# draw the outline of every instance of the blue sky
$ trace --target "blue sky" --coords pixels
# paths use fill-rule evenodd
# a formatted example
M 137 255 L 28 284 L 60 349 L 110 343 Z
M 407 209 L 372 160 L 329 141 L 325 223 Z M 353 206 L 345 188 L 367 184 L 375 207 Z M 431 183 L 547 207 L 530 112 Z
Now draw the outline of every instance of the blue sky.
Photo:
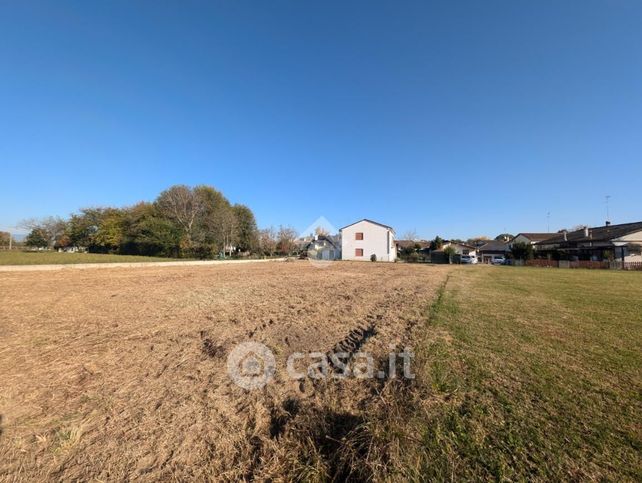
M 365 216 L 394 226 L 399 234 L 413 228 L 422 237 L 464 237 L 546 229 L 549 210 L 551 229 L 604 222 L 607 193 L 614 223 L 642 220 L 642 4 L 639 0 L 603 1 L 316 2 L 296 1 L 229 1 L 222 2 L 88 1 L 8 2 L 0 3 L 0 228 L 12 227 L 22 218 L 50 215 L 65 216 L 83 206 L 122 206 L 153 198 L 170 184 L 211 184 L 233 201 L 253 208 L 260 226 L 287 224 L 301 230 L 323 215 L 337 228 Z

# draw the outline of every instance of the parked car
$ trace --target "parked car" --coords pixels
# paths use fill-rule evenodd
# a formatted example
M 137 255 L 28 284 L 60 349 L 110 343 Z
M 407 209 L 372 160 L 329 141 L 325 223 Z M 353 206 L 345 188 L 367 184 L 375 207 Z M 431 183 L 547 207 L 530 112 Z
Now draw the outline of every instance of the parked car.
M 504 257 L 500 257 L 496 258 L 493 258 L 491 262 L 494 265 L 504 265 L 506 261 L 506 258 Z
M 477 264 L 478 260 L 476 256 L 472 255 L 461 255 L 460 260 L 462 264 Z

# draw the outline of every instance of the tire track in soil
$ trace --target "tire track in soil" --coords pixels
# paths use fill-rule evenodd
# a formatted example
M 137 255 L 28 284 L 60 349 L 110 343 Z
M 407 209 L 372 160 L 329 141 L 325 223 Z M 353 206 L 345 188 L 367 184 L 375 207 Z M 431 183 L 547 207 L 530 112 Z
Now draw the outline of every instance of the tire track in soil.
M 372 481 L 375 475 L 354 476 L 349 468 L 336 462 L 337 455 L 344 451 L 347 439 L 358 434 L 363 438 L 363 432 L 359 430 L 366 420 L 353 410 L 340 412 L 328 407 L 324 403 L 327 386 L 322 379 L 311 379 L 316 396 L 312 402 L 307 402 L 307 395 L 303 394 L 299 399 L 288 397 L 280 409 L 273 399 L 270 414 L 270 438 L 278 440 L 293 426 L 303 435 L 316 435 L 313 439 L 318 450 L 329 462 L 331 481 Z M 392 307 L 398 306 L 400 301 L 391 296 L 372 313 L 366 316 L 367 323 L 358 325 L 349 331 L 345 337 L 337 342 L 326 354 L 331 372 L 336 372 L 342 370 L 333 361 L 332 355 L 344 353 L 348 356 L 341 363 L 349 363 L 366 346 L 370 339 L 379 335 L 378 326 L 385 321 L 384 316 Z M 382 371 L 385 376 L 363 381 L 362 390 L 358 396 L 353 392 L 349 396 L 353 401 L 353 407 L 370 406 L 370 402 L 379 397 L 389 377 L 389 362 L 387 356 L 375 358 L 375 374 Z M 401 328 L 401 347 L 408 343 L 419 321 L 415 319 L 405 320 Z M 437 291 L 436 300 L 440 298 L 448 281 L 448 275 Z M 251 481 L 260 469 L 260 465 L 255 465 L 252 473 L 247 475 Z M 411 381 L 402 378 L 402 387 L 407 387 Z M 360 457 L 367 456 L 361 453 Z

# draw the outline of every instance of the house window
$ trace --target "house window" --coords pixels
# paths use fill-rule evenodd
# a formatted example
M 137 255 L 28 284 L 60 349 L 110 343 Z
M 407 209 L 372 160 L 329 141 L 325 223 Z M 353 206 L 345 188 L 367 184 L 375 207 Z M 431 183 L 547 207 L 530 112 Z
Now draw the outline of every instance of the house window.
M 361 248 L 356 248 L 355 251 L 355 256 L 358 257 L 362 257 L 363 255 L 363 249 Z
M 362 240 L 364 239 L 363 232 L 359 232 L 355 233 L 355 240 Z
M 462 253 L 464 255 L 469 255 L 470 251 L 469 253 L 469 250 L 463 250 Z

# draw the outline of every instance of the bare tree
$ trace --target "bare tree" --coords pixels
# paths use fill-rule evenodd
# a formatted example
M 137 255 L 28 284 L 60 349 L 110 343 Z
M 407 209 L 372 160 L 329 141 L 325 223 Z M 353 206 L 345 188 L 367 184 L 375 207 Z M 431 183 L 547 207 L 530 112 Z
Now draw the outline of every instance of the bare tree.
M 280 226 L 279 231 L 277 237 L 278 241 L 277 244 L 277 251 L 285 255 L 291 255 L 294 250 L 296 246 L 296 242 L 298 235 L 295 229 L 285 226 Z
M 270 228 L 263 229 L 259 231 L 259 244 L 261 252 L 266 255 L 270 256 L 274 255 L 277 245 L 277 237 L 275 229 L 272 227 L 268 227 Z
M 406 231 L 403 235 L 403 239 L 405 240 L 409 240 L 414 241 L 418 240 L 418 237 L 416 232 L 414 229 Z
M 220 225 L 220 230 L 222 237 L 223 254 L 228 253 L 230 257 L 238 241 L 238 222 L 235 214 L 232 208 L 228 207 L 227 209 L 221 210 L 217 218 Z
M 325 228 L 321 226 L 317 226 L 315 229 L 315 233 L 317 237 L 330 235 L 329 231 Z
M 20 222 L 19 226 L 31 231 L 38 230 L 46 239 L 48 248 L 54 247 L 57 241 L 64 235 L 67 225 L 67 224 L 61 217 L 48 217 L 40 219 L 27 219 Z
M 162 192 L 156 200 L 157 207 L 162 214 L 175 223 L 183 230 L 188 247 L 192 247 L 193 243 L 195 225 L 199 217 L 204 211 L 204 206 L 203 198 L 190 188 L 184 185 L 176 185 Z

